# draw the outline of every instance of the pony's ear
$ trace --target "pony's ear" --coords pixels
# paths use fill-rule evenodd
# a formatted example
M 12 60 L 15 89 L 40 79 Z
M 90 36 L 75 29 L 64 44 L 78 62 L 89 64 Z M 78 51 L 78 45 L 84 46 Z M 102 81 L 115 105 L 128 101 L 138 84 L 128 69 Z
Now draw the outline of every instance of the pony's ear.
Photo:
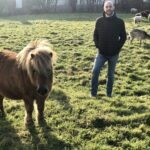
M 31 56 L 32 59 L 36 56 L 32 53 Z
M 50 57 L 53 57 L 53 53 L 51 52 L 49 53 Z

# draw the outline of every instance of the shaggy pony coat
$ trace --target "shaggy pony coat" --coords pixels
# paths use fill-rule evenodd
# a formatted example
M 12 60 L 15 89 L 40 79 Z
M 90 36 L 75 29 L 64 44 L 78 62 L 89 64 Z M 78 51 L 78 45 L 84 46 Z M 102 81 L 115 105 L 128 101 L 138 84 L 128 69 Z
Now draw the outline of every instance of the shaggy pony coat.
M 38 114 L 37 113 L 37 118 L 38 122 L 40 122 L 44 121 L 44 117 L 43 113 L 44 109 L 44 103 L 46 98 L 51 90 L 53 81 L 53 63 L 56 58 L 56 53 L 53 51 L 48 42 L 43 40 L 44 41 L 35 41 L 31 42 L 21 51 L 18 54 L 14 52 L 6 50 L 0 52 L 0 113 L 4 116 L 3 99 L 5 97 L 12 99 L 23 99 L 25 105 L 26 113 L 25 120 L 25 124 L 28 125 L 32 123 L 33 102 L 36 101 Z

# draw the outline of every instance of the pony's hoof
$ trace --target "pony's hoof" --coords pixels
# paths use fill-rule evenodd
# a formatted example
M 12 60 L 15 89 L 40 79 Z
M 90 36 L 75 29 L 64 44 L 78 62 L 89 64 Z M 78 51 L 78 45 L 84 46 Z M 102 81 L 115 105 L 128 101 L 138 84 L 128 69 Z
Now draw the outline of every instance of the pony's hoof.
M 31 120 L 29 121 L 25 121 L 25 127 L 27 127 L 27 128 L 34 125 L 33 121 Z

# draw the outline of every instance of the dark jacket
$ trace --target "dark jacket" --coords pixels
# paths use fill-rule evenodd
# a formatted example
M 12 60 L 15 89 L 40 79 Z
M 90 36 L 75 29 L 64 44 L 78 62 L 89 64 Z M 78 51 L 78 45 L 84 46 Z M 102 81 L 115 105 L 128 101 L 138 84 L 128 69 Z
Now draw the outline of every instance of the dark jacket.
M 113 56 L 114 55 L 119 54 L 120 51 L 126 40 L 126 35 L 125 26 L 123 20 L 119 18 L 114 14 L 113 16 L 109 17 L 105 17 L 105 14 L 103 14 L 103 17 L 97 19 L 95 28 L 94 33 L 94 40 L 95 46 L 99 49 L 99 53 L 103 55 L 109 56 Z

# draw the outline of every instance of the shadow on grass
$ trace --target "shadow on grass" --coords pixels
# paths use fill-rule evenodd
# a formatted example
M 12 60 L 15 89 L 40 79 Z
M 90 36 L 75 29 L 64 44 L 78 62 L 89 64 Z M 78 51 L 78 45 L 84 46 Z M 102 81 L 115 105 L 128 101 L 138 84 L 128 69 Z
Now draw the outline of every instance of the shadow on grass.
M 51 93 L 49 97 L 49 99 L 56 100 L 60 105 L 64 106 L 64 109 L 72 109 L 72 107 L 69 102 L 70 98 L 68 95 L 67 97 L 67 95 L 63 90 L 59 89 L 54 89 Z
M 50 149 L 55 150 L 69 150 L 71 149 L 71 145 L 66 143 L 62 140 L 58 139 L 56 136 L 51 133 L 52 131 L 51 129 L 46 123 L 41 125 L 40 127 L 36 127 L 33 125 L 27 128 L 27 132 L 28 130 L 30 135 L 27 138 L 29 144 L 26 144 L 22 143 L 21 139 L 18 134 L 16 129 L 12 126 L 11 122 L 6 119 L 8 118 L 0 118 L 0 150 L 30 150 L 28 149 L 37 150 L 46 150 Z M 23 132 L 25 131 L 21 131 L 21 133 Z M 26 137 L 21 137 L 24 138 Z
M 123 126 L 130 125 L 132 127 L 137 127 L 141 124 L 144 124 L 149 126 L 150 124 L 150 114 L 148 113 L 144 113 L 146 114 L 142 113 L 144 114 L 139 115 L 136 117 L 133 116 L 135 115 L 128 117 L 124 117 L 126 116 L 118 118 L 116 116 L 116 119 L 107 118 L 103 117 L 98 117 L 94 119 L 91 121 L 91 125 L 95 128 L 101 129 L 105 129 L 106 127 L 115 126 Z
M 94 128 L 99 128 L 103 129 L 111 125 L 113 123 L 111 121 L 102 117 L 100 118 L 96 118 L 93 120 L 91 121 L 93 122 L 91 122 Z
M 33 149 L 44 150 L 52 149 L 57 150 L 67 150 L 65 149 L 69 150 L 71 149 L 71 145 L 66 143 L 62 140 L 58 139 L 53 133 L 52 135 L 52 131 L 51 128 L 47 125 L 46 121 L 45 123 L 41 124 L 39 127 L 38 131 L 37 130 L 33 124 L 31 127 L 28 128 L 28 129 L 32 137 L 32 144 L 34 145 L 33 148 Z M 40 133 L 37 133 L 39 132 L 40 130 Z
M 28 21 L 25 20 L 20 22 L 24 25 L 31 25 L 33 24 L 29 21 Z
M 11 122 L 6 119 L 8 118 L 1 117 L 0 120 L 0 149 L 3 150 L 17 150 L 15 149 L 19 150 L 23 149 L 23 147 L 29 148 L 28 147 L 24 145 L 21 141 L 19 136 L 18 136 L 17 132 L 11 124 Z
M 150 44 L 148 40 L 145 44 L 144 42 L 143 48 L 149 50 L 150 48 Z

